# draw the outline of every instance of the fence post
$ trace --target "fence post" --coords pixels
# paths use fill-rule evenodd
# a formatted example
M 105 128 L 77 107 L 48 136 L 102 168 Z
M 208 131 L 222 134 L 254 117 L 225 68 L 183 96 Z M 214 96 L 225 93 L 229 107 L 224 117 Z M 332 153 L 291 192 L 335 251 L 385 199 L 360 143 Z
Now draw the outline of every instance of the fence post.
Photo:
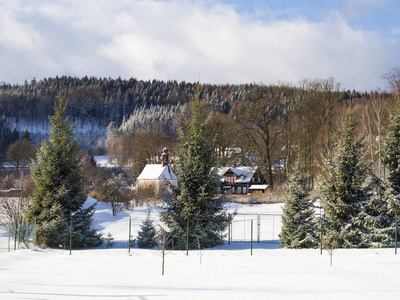
M 323 247 L 322 242 L 323 236 L 322 221 L 322 209 L 321 211 L 322 206 L 320 206 L 320 255 L 322 255 L 322 249 Z
M 10 239 L 11 235 L 10 228 L 10 222 L 8 222 L 8 252 L 10 252 Z
M 251 255 L 253 255 L 253 219 L 251 219 Z
M 33 237 L 33 246 L 37 245 L 37 241 L 36 237 L 37 225 L 35 220 L 34 222 L 32 235 Z
M 228 244 L 230 244 L 230 237 L 231 223 L 229 223 L 228 226 Z
M 397 214 L 395 217 L 395 253 L 397 256 L 397 233 L 398 229 L 397 220 Z
M 131 217 L 130 215 L 129 224 L 129 231 L 128 246 L 128 254 L 130 254 L 131 244 Z
M 26 238 L 25 236 L 26 240 L 26 246 L 29 250 L 29 235 L 30 227 L 28 222 L 26 222 Z
M 260 243 L 260 220 L 261 218 L 259 213 L 257 216 L 257 223 L 258 221 L 257 228 L 257 232 L 258 230 L 257 235 L 257 243 Z
M 188 257 L 189 243 L 189 218 L 187 221 L 187 233 L 186 248 L 187 255 Z
M 18 223 L 16 219 L 15 223 L 14 238 L 14 251 L 18 250 L 17 249 L 17 243 L 18 227 Z
M 70 253 L 69 253 L 71 256 L 72 252 L 72 220 L 71 218 L 70 225 Z
M 232 222 L 234 221 L 231 221 L 230 224 L 231 229 L 230 232 L 230 241 L 233 241 L 233 223 Z

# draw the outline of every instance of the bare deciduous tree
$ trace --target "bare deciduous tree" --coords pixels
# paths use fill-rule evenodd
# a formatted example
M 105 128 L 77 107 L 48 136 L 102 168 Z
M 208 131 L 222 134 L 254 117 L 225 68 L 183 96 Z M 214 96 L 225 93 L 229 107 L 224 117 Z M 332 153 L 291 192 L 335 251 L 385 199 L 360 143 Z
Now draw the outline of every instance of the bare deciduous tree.
M 168 231 L 165 227 L 161 226 L 160 225 L 156 235 L 156 246 L 159 250 L 162 258 L 162 275 L 166 274 L 165 273 L 165 258 L 168 248 L 168 246 L 172 239 L 171 236 L 171 232 Z

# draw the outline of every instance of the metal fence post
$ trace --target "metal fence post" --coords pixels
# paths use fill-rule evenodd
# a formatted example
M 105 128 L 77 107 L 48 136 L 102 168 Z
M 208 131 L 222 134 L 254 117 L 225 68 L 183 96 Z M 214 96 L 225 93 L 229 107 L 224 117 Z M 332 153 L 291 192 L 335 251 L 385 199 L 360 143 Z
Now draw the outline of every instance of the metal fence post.
M 322 216 L 321 205 L 320 207 L 320 255 L 322 255 L 323 241 L 323 235 L 322 220 Z
M 228 244 L 230 244 L 230 235 L 231 227 L 231 223 L 229 223 L 228 226 Z
M 70 253 L 69 253 L 71 256 L 72 252 L 72 220 L 71 218 L 70 225 Z
M 251 255 L 253 255 L 253 219 L 251 219 Z
M 397 256 L 397 233 L 398 229 L 397 220 L 397 214 L 395 217 L 395 253 Z
M 33 231 L 32 235 L 33 239 L 33 244 L 34 246 L 37 245 L 36 232 L 37 234 L 36 230 L 37 232 L 37 225 L 35 220 L 33 227 Z
M 18 250 L 17 249 L 17 243 L 18 227 L 18 223 L 16 219 L 15 223 L 14 238 L 14 251 Z
M 8 252 L 10 252 L 10 241 L 11 235 L 10 226 L 10 222 L 8 222 Z
M 129 224 L 129 230 L 128 245 L 128 254 L 130 254 L 131 244 L 131 217 L 130 215 Z
M 257 232 L 258 230 L 257 235 L 257 243 L 260 243 L 260 221 L 261 223 L 260 218 L 261 220 L 260 214 L 257 214 L 257 223 L 258 221 L 257 228 Z
M 188 256 L 189 244 L 189 218 L 187 221 L 187 233 L 186 248 L 186 253 L 187 251 L 186 255 Z

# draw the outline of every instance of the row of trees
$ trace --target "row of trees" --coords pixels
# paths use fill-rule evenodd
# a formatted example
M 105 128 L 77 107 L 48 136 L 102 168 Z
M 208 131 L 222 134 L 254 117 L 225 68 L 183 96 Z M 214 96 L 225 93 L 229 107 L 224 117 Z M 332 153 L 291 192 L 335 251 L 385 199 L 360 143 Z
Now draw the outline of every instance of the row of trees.
M 258 84 L 236 85 L 201 85 L 200 99 L 206 101 L 208 110 L 213 111 L 212 122 L 208 136 L 215 138 L 218 153 L 217 160 L 222 165 L 230 164 L 236 159 L 244 160 L 255 159 L 269 181 L 272 188 L 285 180 L 285 173 L 290 170 L 299 153 L 302 153 L 302 160 L 310 176 L 309 185 L 313 185 L 320 171 L 321 154 L 328 154 L 332 148 L 331 133 L 337 129 L 347 107 L 352 106 L 360 124 L 359 130 L 365 132 L 366 140 L 367 154 L 373 163 L 374 172 L 383 176 L 383 168 L 375 152 L 381 148 L 387 122 L 387 107 L 392 105 L 394 98 L 390 94 L 383 92 L 360 93 L 355 91 L 343 91 L 338 83 L 330 78 L 323 80 L 305 80 L 296 86 L 291 85 L 269 86 Z M 124 80 L 120 79 L 56 77 L 13 86 L 4 84 L 0 87 L 0 109 L 10 124 L 25 125 L 32 131 L 32 122 L 40 122 L 42 130 L 47 130 L 47 115 L 52 114 L 55 95 L 64 88 L 69 102 L 66 111 L 79 126 L 91 125 L 88 134 L 80 133 L 77 140 L 90 152 L 103 153 L 102 148 L 105 144 L 109 154 L 118 160 L 120 165 L 130 165 L 134 168 L 133 173 L 138 175 L 145 164 L 159 156 L 159 145 L 169 141 L 169 148 L 173 150 L 178 138 L 177 128 L 182 117 L 188 110 L 188 102 L 193 93 L 193 83 L 170 81 L 139 81 L 135 79 Z M 31 132 L 35 143 L 46 135 Z M 135 147 L 136 140 L 149 140 L 141 147 Z M 390 75 L 391 82 L 396 83 Z
M 322 235 L 324 245 L 328 248 L 345 247 L 349 248 L 360 247 L 386 247 L 394 245 L 395 225 L 395 217 L 400 217 L 400 172 L 400 102 L 390 111 L 388 132 L 383 142 L 382 150 L 379 154 L 381 162 L 388 170 L 387 180 L 382 180 L 373 173 L 371 165 L 368 161 L 363 136 L 357 136 L 356 129 L 356 121 L 352 111 L 347 114 L 338 133 L 334 135 L 332 152 L 323 158 L 321 182 L 319 190 L 322 207 L 325 217 L 317 221 L 315 214 L 314 200 L 309 197 L 309 190 L 306 185 L 307 179 L 303 164 L 298 161 L 285 186 L 285 206 L 283 212 L 283 225 L 281 235 L 281 242 L 283 246 L 291 248 L 303 248 L 316 247 L 321 241 Z
M 29 84 L 26 80 L 23 85 L 14 85 L 4 84 L 0 85 L 0 111 L 6 116 L 13 119 L 18 124 L 21 120 L 31 124 L 36 121 L 43 122 L 47 120 L 47 116 L 53 112 L 54 100 L 59 92 L 64 91 L 70 100 L 66 111 L 74 120 L 78 118 L 89 124 L 94 123 L 106 128 L 111 121 L 121 125 L 122 121 L 130 116 L 135 109 L 152 106 L 167 106 L 187 103 L 192 95 L 192 90 L 195 84 L 191 83 L 172 81 L 165 82 L 156 80 L 150 81 L 144 81 L 131 78 L 127 80 L 106 78 L 87 77 L 79 78 L 62 76 L 64 77 L 46 78 L 38 81 L 34 79 Z M 233 85 L 220 86 L 214 85 L 203 85 L 202 96 L 223 109 L 226 101 L 243 98 L 244 87 Z
M 215 140 L 218 165 L 229 165 L 234 163 L 257 164 L 267 179 L 271 189 L 285 180 L 287 172 L 291 171 L 295 161 L 301 152 L 301 159 L 309 176 L 308 185 L 313 187 L 321 171 L 322 157 L 330 154 L 333 148 L 332 133 L 338 129 L 347 109 L 351 106 L 355 116 L 359 121 L 358 132 L 363 132 L 365 136 L 366 155 L 371 162 L 374 173 L 381 177 L 384 177 L 384 168 L 376 153 L 382 150 L 382 143 L 387 125 L 387 110 L 394 102 L 396 98 L 384 93 L 371 93 L 355 99 L 341 90 L 340 85 L 331 78 L 326 80 L 303 81 L 300 87 L 284 86 L 247 85 L 243 101 L 230 101 L 228 113 L 217 109 L 208 102 L 206 109 L 212 113 L 207 137 Z M 159 156 L 160 144 L 166 143 L 173 154 L 178 139 L 177 128 L 180 121 L 188 112 L 186 104 L 175 109 L 153 109 L 152 113 L 136 115 L 124 121 L 120 127 L 114 124 L 108 128 L 106 145 L 108 153 L 122 165 L 129 165 L 133 167 L 133 173 L 138 175 L 146 162 L 154 162 Z

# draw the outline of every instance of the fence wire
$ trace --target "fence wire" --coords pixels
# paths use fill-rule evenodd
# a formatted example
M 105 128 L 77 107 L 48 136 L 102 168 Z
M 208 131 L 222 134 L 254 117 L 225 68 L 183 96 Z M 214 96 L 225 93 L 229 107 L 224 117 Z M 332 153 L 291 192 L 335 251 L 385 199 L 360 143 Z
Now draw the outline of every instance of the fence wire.
M 236 241 L 245 242 L 253 240 L 253 242 L 279 243 L 279 236 L 281 229 L 281 222 L 282 214 L 270 214 L 266 213 L 264 214 L 236 214 L 227 230 L 227 236 L 230 241 Z M 251 237 L 251 222 L 253 219 L 253 237 Z

